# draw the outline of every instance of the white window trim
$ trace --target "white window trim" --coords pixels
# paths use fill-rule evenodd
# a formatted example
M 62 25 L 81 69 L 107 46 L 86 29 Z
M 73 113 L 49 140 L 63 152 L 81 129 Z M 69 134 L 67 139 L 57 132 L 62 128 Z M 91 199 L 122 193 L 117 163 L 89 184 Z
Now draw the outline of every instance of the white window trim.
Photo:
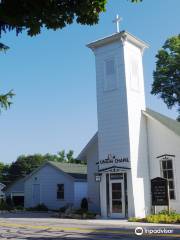
M 174 190 L 175 198 L 174 199 L 170 199 L 170 201 L 177 201 L 178 199 L 177 198 L 178 194 L 177 196 L 176 185 L 176 179 L 175 166 L 174 168 L 175 164 L 175 157 L 173 156 L 174 157 L 171 156 L 170 158 L 166 160 L 160 159 L 160 174 L 162 178 L 164 178 L 163 175 L 162 163 L 163 161 L 172 160 L 173 176 Z
M 61 201 L 61 202 L 65 201 L 65 184 L 63 183 L 57 183 L 56 186 L 56 199 L 57 201 Z M 62 200 L 61 198 L 57 198 L 57 196 L 58 190 L 57 192 L 58 188 L 58 185 L 62 185 L 60 184 L 64 185 L 64 198 Z

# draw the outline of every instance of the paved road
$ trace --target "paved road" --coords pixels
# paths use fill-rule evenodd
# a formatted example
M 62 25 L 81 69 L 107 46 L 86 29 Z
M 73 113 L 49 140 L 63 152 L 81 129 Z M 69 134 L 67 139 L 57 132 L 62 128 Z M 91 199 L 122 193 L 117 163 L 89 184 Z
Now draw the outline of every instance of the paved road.
M 165 240 L 180 239 L 180 229 L 176 229 L 173 234 L 168 234 L 168 233 L 164 235 L 160 234 L 144 234 L 141 236 L 136 236 L 134 232 L 135 228 L 134 226 L 131 227 L 127 226 L 122 228 L 117 225 L 105 225 L 90 223 L 81 222 L 81 221 L 68 222 L 68 220 L 64 220 L 64 221 L 56 219 L 30 218 L 0 218 L 0 239 L 3 240 L 7 239 L 12 240 L 24 239 L 29 240 L 55 240 L 59 239 L 70 240 L 75 240 L 79 239 L 86 240 L 119 240 L 123 239 L 134 240 L 142 239 Z M 150 229 L 154 229 L 154 227 L 148 227 L 142 228 Z M 172 228 L 166 227 L 166 231 L 168 229 L 172 230 Z M 161 229 L 165 229 L 162 227 L 161 225 Z

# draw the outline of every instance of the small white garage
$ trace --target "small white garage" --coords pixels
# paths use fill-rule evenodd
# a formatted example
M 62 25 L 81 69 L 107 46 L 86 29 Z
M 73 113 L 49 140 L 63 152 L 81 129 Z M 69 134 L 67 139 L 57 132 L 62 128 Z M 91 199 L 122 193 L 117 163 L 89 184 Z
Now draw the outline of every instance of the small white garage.
M 13 202 L 14 206 L 24 206 L 24 178 L 21 178 L 16 180 L 6 187 L 5 187 L 4 191 L 5 195 L 7 201 Z
M 80 164 L 63 163 L 57 162 L 47 162 L 34 171 L 28 176 L 25 179 L 24 184 L 25 208 L 34 207 L 40 204 L 45 204 L 49 209 L 54 210 L 58 209 L 67 205 L 73 206 L 75 208 L 79 208 L 83 198 L 87 198 L 87 166 Z

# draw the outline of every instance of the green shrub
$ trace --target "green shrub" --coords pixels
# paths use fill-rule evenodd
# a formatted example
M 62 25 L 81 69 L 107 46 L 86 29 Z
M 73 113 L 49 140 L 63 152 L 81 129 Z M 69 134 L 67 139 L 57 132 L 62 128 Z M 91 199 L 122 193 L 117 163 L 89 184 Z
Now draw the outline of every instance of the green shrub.
M 12 207 L 10 208 L 14 208 L 14 204 L 13 199 L 9 196 L 5 198 L 7 199 L 5 200 L 7 204 L 8 205 Z
M 147 216 L 147 222 L 152 223 L 179 223 L 180 221 L 180 214 L 176 214 L 176 213 L 171 214 L 159 213 L 160 214 L 152 215 Z
M 172 211 L 169 213 L 165 210 L 164 210 L 159 213 L 154 215 L 149 215 L 145 218 L 129 218 L 128 221 L 133 222 L 140 222 L 157 223 L 166 223 L 168 224 L 173 223 L 171 224 L 176 223 L 180 223 L 180 214 L 178 214 L 174 211 Z
M 76 210 L 75 209 L 74 213 L 77 214 L 81 215 L 88 212 L 87 211 L 87 210 L 81 208 Z
M 85 218 L 90 219 L 94 219 L 96 217 L 96 213 L 91 212 L 86 210 L 87 209 L 81 209 L 83 208 L 79 209 L 78 209 L 73 212 L 76 214 L 81 215 L 81 218 L 84 214 Z
M 9 211 L 14 209 L 13 206 L 9 205 L 5 200 L 2 200 L 0 204 L 0 210 L 4 210 Z
M 95 219 L 96 215 L 95 213 L 91 212 L 87 211 L 89 212 L 86 212 L 86 218 L 89 219 Z
M 68 207 L 66 206 L 62 206 L 64 207 L 59 208 L 59 212 L 61 213 L 65 213 L 65 211 L 66 211 Z
M 141 218 L 138 218 L 132 217 L 127 220 L 130 222 L 141 222 Z
M 14 207 L 16 208 L 14 209 L 19 210 L 24 210 L 24 207 L 20 205 Z
M 46 205 L 44 204 L 38 204 L 37 206 L 28 208 L 25 210 L 30 211 L 44 211 L 42 212 L 48 211 L 48 209 Z
M 177 214 L 176 211 L 171 209 L 170 212 L 167 210 L 165 209 L 161 211 L 157 214 L 171 215 L 173 215 Z

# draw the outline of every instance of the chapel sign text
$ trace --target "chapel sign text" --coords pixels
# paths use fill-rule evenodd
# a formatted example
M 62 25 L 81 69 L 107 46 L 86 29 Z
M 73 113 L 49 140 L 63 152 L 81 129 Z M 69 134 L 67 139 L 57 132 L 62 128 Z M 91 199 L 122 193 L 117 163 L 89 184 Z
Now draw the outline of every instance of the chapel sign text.
M 97 162 L 99 170 L 107 169 L 118 168 L 129 168 L 129 158 L 127 157 L 118 157 L 114 155 L 110 154 L 108 154 L 108 157 L 104 159 L 100 160 Z

